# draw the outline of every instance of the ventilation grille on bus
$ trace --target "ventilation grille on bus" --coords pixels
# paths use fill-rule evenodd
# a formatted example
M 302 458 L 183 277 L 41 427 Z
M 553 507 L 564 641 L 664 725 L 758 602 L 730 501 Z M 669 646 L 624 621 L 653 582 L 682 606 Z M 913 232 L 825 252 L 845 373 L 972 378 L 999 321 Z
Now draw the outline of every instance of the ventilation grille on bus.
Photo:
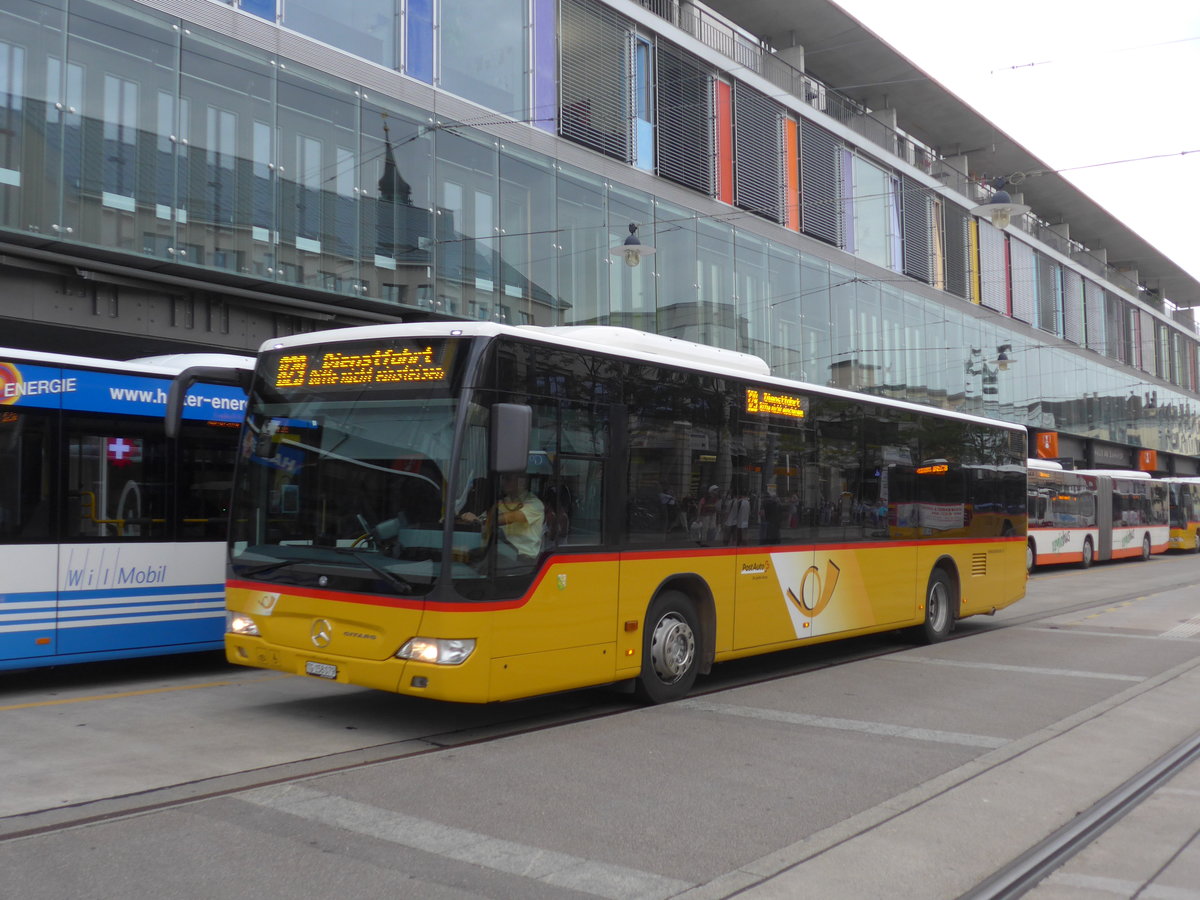
M 985 576 L 987 573 L 987 553 L 976 553 L 972 554 L 971 565 L 971 576 Z

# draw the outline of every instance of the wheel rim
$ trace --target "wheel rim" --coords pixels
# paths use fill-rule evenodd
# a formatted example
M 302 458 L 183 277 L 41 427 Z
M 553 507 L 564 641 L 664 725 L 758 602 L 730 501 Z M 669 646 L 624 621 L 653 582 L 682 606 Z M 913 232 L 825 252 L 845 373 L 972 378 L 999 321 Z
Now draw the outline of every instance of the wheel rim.
M 662 617 L 656 625 L 651 638 L 651 660 L 655 674 L 664 684 L 672 684 L 678 681 L 687 673 L 695 657 L 695 638 L 693 630 L 686 620 L 678 613 L 672 612 Z
M 1151 544 L 1149 536 L 1145 536 L 1143 540 L 1142 553 L 1143 558 L 1148 558 L 1151 554 Z
M 927 620 L 932 630 L 940 633 L 946 627 L 946 620 L 949 614 L 949 599 L 946 585 L 940 580 L 931 585 L 927 601 Z
M 1034 567 L 1034 552 L 1031 544 L 1027 544 L 1026 563 L 1027 571 L 1031 571 Z
M 1092 546 L 1090 542 L 1085 542 L 1083 549 L 1083 560 L 1085 565 L 1090 563 L 1092 558 Z

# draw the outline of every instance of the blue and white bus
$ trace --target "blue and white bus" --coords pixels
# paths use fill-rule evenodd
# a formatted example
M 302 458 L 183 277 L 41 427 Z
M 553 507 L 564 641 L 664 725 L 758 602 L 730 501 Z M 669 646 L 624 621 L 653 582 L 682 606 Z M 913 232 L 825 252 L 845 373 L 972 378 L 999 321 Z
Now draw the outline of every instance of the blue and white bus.
M 231 473 L 245 402 L 245 392 L 237 385 L 199 383 L 187 394 L 179 439 L 167 441 L 162 426 L 170 381 L 179 370 L 200 363 L 248 369 L 254 360 L 218 354 L 197 354 L 122 362 L 0 348 L 0 670 L 221 648 L 224 628 L 224 554 Z

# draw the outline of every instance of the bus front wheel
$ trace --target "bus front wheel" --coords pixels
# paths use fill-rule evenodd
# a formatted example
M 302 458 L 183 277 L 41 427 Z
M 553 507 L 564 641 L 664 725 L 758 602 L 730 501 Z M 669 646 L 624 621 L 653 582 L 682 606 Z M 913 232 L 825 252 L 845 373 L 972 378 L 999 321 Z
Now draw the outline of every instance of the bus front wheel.
M 925 602 L 925 619 L 920 632 L 925 643 L 934 643 L 946 640 L 952 631 L 956 607 L 956 590 L 950 577 L 943 569 L 935 569 L 931 574 L 926 591 Z
M 680 591 L 670 590 L 659 594 L 651 603 L 645 619 L 642 654 L 642 667 L 637 690 L 639 697 L 650 704 L 670 702 L 686 696 L 695 682 L 699 666 L 699 626 L 694 606 L 686 595 Z
M 1090 537 L 1085 539 L 1081 554 L 1080 567 L 1086 569 L 1090 567 L 1094 558 L 1094 551 L 1092 542 Z
M 1146 533 L 1143 538 L 1141 552 L 1141 560 L 1147 560 L 1150 558 L 1152 551 L 1152 547 L 1150 535 Z
M 1027 574 L 1032 573 L 1036 565 L 1036 551 L 1032 538 L 1027 541 L 1026 564 Z

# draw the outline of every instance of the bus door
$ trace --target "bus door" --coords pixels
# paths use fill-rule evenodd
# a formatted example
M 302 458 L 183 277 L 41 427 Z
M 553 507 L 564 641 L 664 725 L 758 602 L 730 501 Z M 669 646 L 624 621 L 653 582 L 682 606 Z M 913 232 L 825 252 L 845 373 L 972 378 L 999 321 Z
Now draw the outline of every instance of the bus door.
M 1099 530 L 1097 552 L 1097 560 L 1112 560 L 1114 523 L 1113 512 L 1113 487 L 1111 479 L 1106 477 L 1098 477 L 1096 481 L 1096 522 Z
M 4 573 L 0 593 L 0 663 L 50 655 L 55 652 L 57 551 L 53 538 L 55 524 L 52 509 L 53 457 L 50 435 L 52 416 L 48 411 L 0 406 L 0 569 Z

